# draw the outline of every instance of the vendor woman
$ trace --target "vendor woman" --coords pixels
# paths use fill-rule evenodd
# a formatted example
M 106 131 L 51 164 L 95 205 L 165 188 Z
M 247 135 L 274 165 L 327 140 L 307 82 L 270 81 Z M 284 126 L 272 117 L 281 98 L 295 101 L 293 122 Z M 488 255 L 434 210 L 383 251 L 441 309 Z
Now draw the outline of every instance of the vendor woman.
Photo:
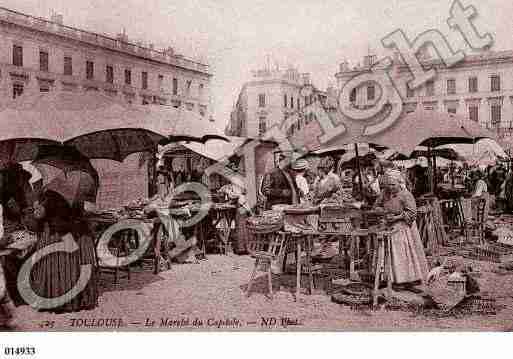
M 318 203 L 327 198 L 330 198 L 334 194 L 341 189 L 342 185 L 341 179 L 338 175 L 334 173 L 335 167 L 335 161 L 330 157 L 324 157 L 320 162 L 318 166 L 319 176 L 316 180 L 314 184 L 314 201 Z
M 416 205 L 414 197 L 408 190 L 403 188 L 401 184 L 401 177 L 393 172 L 388 172 L 383 175 L 381 181 L 382 191 L 376 201 L 375 206 L 384 209 L 389 223 L 395 231 L 391 238 L 391 251 L 392 279 L 395 284 L 411 284 L 415 285 L 419 282 L 425 283 L 428 271 L 428 266 L 420 236 L 416 223 Z

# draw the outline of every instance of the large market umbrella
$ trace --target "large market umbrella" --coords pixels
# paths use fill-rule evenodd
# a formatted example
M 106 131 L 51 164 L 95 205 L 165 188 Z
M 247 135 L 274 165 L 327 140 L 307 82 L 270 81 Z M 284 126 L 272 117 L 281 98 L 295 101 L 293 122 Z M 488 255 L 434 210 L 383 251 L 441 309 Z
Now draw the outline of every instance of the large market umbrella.
M 36 157 L 32 163 L 37 169 L 39 169 L 43 178 L 43 183 L 46 184 L 50 182 L 55 178 L 61 176 L 65 176 L 72 172 L 83 172 L 90 175 L 93 179 L 96 185 L 99 186 L 99 177 L 98 173 L 91 163 L 89 159 L 77 150 L 75 147 L 62 145 L 40 145 Z
M 89 159 L 73 147 L 62 145 L 43 145 L 38 148 L 38 153 L 32 164 L 40 171 L 43 178 L 43 186 L 42 191 L 50 190 L 62 195 L 67 200 L 70 205 L 77 203 L 86 201 L 95 203 L 99 186 L 99 176 L 96 170 L 92 165 Z
M 206 134 L 215 134 L 219 132 L 211 122 L 190 111 L 178 110 L 171 106 L 131 105 L 94 91 L 89 91 L 79 94 L 71 92 L 56 92 L 34 96 L 21 96 L 6 105 L 0 112 L 3 130 L 0 136 L 0 143 L 4 140 L 35 138 L 58 142 L 73 146 L 89 158 L 102 158 L 121 161 L 132 153 L 156 150 L 158 144 L 170 135 L 188 135 L 200 137 Z
M 333 123 L 345 126 L 345 131 L 340 135 L 330 139 L 324 143 L 318 143 L 317 148 L 310 146 L 312 150 L 357 143 L 371 143 L 387 147 L 405 155 L 410 156 L 417 146 L 436 147 L 447 144 L 456 143 L 474 143 L 481 139 L 488 138 L 495 139 L 495 134 L 476 123 L 454 114 L 420 110 L 412 113 L 403 115 L 384 130 L 378 133 L 367 135 L 365 131 L 372 122 L 358 121 L 350 119 L 341 115 L 333 118 Z M 313 128 L 308 131 L 317 134 Z M 377 119 L 373 122 L 381 121 L 384 119 Z
M 0 168 L 5 168 L 10 163 L 20 162 L 32 160 L 36 155 L 40 145 L 58 144 L 58 142 L 47 139 L 33 138 L 12 138 L 10 139 L 0 140 Z
M 98 186 L 95 179 L 89 173 L 80 171 L 72 171 L 70 173 L 59 175 L 47 184 L 43 186 L 43 191 L 50 190 L 59 194 L 72 206 L 77 203 L 86 202 L 84 201 L 95 203 L 98 190 Z
M 431 156 L 443 158 L 448 160 L 457 161 L 464 161 L 465 157 L 460 155 L 457 151 L 451 148 L 436 148 L 431 150 L 431 154 L 427 149 L 417 150 L 413 151 L 410 158 L 418 158 L 423 157 L 428 158 Z

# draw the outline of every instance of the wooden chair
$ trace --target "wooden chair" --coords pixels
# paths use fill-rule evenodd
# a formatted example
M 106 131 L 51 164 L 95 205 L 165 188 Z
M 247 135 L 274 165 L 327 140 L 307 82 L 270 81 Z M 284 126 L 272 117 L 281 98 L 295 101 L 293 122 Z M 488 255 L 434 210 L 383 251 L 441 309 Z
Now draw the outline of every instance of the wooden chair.
M 120 277 L 120 273 L 126 273 L 126 277 L 130 282 L 131 273 L 130 262 L 126 265 L 121 265 L 121 257 L 127 257 L 130 253 L 130 246 L 129 242 L 131 239 L 132 234 L 133 236 L 132 230 L 126 229 L 113 234 L 114 238 L 109 242 L 109 249 L 112 254 L 116 257 L 116 263 L 114 267 L 102 265 L 101 259 L 97 257 L 98 265 L 97 263 L 98 270 L 98 274 L 100 277 L 102 273 L 111 274 L 114 276 L 114 283 L 117 284 Z
M 263 271 L 267 273 L 268 281 L 268 288 L 269 296 L 273 299 L 272 278 L 272 272 L 271 267 L 272 263 L 278 259 L 281 253 L 284 248 L 285 234 L 274 230 L 258 230 L 252 229 L 250 232 L 250 239 L 248 245 L 250 254 L 255 257 L 255 263 L 247 288 L 246 293 L 248 297 L 251 295 L 251 289 L 257 273 L 259 271 Z
M 379 296 L 384 294 L 386 297 L 392 289 L 392 271 L 391 238 L 394 232 L 386 231 L 377 231 L 374 235 L 374 254 L 372 263 L 374 275 L 374 285 L 372 293 L 373 300 L 372 301 L 374 307 L 377 305 Z M 386 281 L 387 284 L 385 289 L 380 289 L 380 285 L 382 281 Z
M 304 233 L 283 233 L 286 237 L 284 259 L 284 266 L 283 270 L 285 271 L 285 266 L 288 254 L 294 253 L 296 268 L 296 301 L 299 296 L 301 288 L 301 277 L 304 272 L 308 277 L 308 294 L 312 294 L 315 287 L 313 275 L 321 269 L 313 266 L 311 254 L 313 249 L 313 238 L 319 233 L 313 232 L 308 232 Z M 306 256 L 304 261 L 301 260 L 301 253 L 305 251 Z
M 470 243 L 476 240 L 479 245 L 484 244 L 484 235 L 487 213 L 487 200 L 484 198 L 472 198 L 470 208 L 465 209 L 461 208 L 461 212 L 464 213 L 463 223 L 463 227 L 465 238 L 466 243 Z

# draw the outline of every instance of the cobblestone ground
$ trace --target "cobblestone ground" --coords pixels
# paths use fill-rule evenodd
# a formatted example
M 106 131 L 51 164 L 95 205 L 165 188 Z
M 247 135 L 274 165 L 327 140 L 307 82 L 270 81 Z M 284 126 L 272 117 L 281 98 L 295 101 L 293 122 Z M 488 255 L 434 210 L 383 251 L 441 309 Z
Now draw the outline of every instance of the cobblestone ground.
M 209 255 L 208 259 L 196 264 L 174 265 L 172 269 L 154 276 L 150 270 L 134 272 L 131 280 L 121 279 L 118 285 L 112 284 L 112 276 L 103 275 L 100 305 L 94 310 L 62 314 L 39 313 L 27 306 L 18 307 L 15 313 L 17 330 L 63 330 L 67 331 L 88 330 L 250 330 L 346 330 L 360 331 L 381 330 L 479 330 L 508 331 L 513 329 L 513 275 L 501 275 L 491 272 L 498 265 L 484 262 L 471 262 L 474 268 L 483 272 L 479 280 L 482 290 L 497 300 L 498 312 L 494 315 L 472 315 L 457 317 L 443 317 L 405 311 L 369 310 L 359 311 L 331 302 L 330 297 L 320 290 L 311 295 L 302 294 L 298 301 L 294 301 L 293 290 L 294 277 L 290 275 L 287 281 L 274 280 L 275 295 L 272 301 L 266 297 L 266 280 L 264 276 L 258 279 L 251 297 L 247 298 L 244 292 L 253 264 L 253 259 L 248 256 L 231 256 Z

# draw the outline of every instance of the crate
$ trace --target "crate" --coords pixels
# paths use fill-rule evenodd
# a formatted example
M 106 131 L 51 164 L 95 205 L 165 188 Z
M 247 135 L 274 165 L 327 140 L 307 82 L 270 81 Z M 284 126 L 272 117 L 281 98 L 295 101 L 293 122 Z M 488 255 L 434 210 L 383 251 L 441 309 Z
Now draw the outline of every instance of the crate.
M 336 232 L 342 234 L 350 234 L 353 229 L 352 219 L 350 214 L 352 210 L 342 206 L 330 205 L 321 206 L 320 215 L 318 221 L 318 230 L 321 232 Z

